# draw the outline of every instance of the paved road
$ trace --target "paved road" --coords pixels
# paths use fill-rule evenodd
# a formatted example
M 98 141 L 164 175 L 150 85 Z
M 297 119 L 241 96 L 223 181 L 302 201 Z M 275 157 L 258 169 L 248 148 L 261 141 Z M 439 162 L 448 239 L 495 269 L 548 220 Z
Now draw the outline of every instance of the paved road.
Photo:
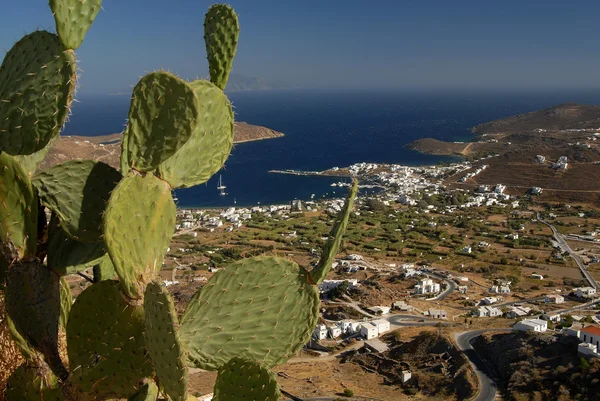
M 435 297 L 427 300 L 434 301 L 441 301 L 457 289 L 457 284 L 452 280 L 448 279 L 442 275 L 438 275 L 434 273 L 425 273 L 423 274 L 429 277 L 434 277 L 442 280 L 446 285 L 445 289 Z
M 543 220 L 538 213 L 538 220 L 542 223 L 550 227 L 553 233 L 554 237 L 562 251 L 567 251 L 570 255 L 576 262 L 581 271 L 584 276 L 588 281 L 592 287 L 598 290 L 600 287 L 596 281 L 589 272 L 585 266 L 581 257 L 572 250 L 566 241 L 563 235 L 551 224 Z
M 493 329 L 486 329 L 464 332 L 455 334 L 455 341 L 459 350 L 465 355 L 471 364 L 479 382 L 479 393 L 470 401 L 493 401 L 496 397 L 498 390 L 497 385 L 493 378 L 491 370 L 484 360 L 479 356 L 471 345 L 471 341 L 485 332 L 492 331 L 510 331 L 511 329 L 507 328 Z

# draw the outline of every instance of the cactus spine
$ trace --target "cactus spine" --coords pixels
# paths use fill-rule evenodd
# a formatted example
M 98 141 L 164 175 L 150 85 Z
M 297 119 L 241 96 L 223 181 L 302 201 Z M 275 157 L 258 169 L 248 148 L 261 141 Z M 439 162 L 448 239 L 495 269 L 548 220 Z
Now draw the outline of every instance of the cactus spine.
M 211 81 L 188 82 L 162 70 L 145 75 L 134 88 L 122 145 L 120 173 L 99 161 L 70 161 L 35 174 L 37 166 L 67 118 L 75 86 L 75 53 L 101 7 L 101 0 L 50 0 L 59 36 L 38 31 L 24 37 L 7 54 L 0 69 L 0 289 L 6 280 L 4 295 L 12 333 L 27 361 L 9 379 L 6 395 L 8 400 L 94 401 L 123 398 L 134 400 L 156 400 L 160 393 L 173 401 L 188 400 L 188 367 L 219 371 L 214 398 L 220 401 L 246 399 L 279 400 L 280 392 L 271 368 L 286 361 L 304 345 L 317 322 L 319 306 L 317 285 L 326 275 L 339 246 L 356 192 L 355 183 L 318 267 L 311 272 L 284 258 L 262 256 L 239 261 L 218 272 L 193 298 L 179 323 L 169 294 L 156 280 L 174 229 L 176 212 L 171 190 L 201 184 L 217 172 L 226 162 L 233 144 L 233 112 L 224 92 L 237 46 L 239 27 L 237 15 L 228 5 L 212 6 L 205 17 L 205 35 Z M 73 301 L 64 276 L 94 267 L 94 282 Z M 57 348 L 60 328 L 66 331 L 69 370 L 65 367 Z M 53 214 L 47 223 L 40 204 Z

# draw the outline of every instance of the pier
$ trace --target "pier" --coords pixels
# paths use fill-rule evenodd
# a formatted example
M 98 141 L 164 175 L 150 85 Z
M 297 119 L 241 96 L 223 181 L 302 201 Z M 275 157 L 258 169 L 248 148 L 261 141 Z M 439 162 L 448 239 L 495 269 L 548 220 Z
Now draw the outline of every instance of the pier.
M 269 170 L 268 173 L 287 174 L 301 176 L 314 176 L 337 177 L 351 177 L 348 172 L 338 171 L 326 171 L 322 172 L 316 171 L 311 171 L 289 170 Z

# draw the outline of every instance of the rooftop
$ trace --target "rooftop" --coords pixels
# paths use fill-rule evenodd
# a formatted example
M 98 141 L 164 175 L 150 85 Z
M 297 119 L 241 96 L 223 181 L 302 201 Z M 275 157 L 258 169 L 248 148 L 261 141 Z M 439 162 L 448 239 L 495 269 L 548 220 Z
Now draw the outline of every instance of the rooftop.
M 593 326 L 589 326 L 582 329 L 581 331 L 594 335 L 600 336 L 600 327 Z

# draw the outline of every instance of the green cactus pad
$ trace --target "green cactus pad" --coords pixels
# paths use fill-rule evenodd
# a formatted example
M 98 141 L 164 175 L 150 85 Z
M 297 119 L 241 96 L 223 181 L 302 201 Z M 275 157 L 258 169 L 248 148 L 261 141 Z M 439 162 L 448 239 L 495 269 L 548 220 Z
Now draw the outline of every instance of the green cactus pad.
M 308 339 L 317 322 L 319 299 L 317 288 L 306 281 L 307 273 L 294 262 L 282 258 L 261 256 L 236 262 L 217 272 L 201 290 L 194 295 L 183 316 L 180 329 L 182 342 L 193 364 L 201 369 L 216 370 L 234 357 L 241 357 L 258 361 L 270 367 L 283 363 L 292 355 L 299 351 Z
M 128 401 L 156 401 L 158 397 L 159 390 L 156 384 L 151 381 L 146 382 L 137 393 L 129 398 L 128 397 Z
M 130 164 L 128 159 L 127 140 L 128 136 L 124 134 L 122 136 L 121 146 L 120 159 L 120 171 L 123 176 L 127 175 L 130 169 Z
M 78 48 L 83 41 L 86 34 L 101 8 L 102 4 L 102 0 L 50 0 L 49 4 L 53 13 L 56 24 L 57 32 L 65 48 L 74 50 Z
M 68 373 L 62 364 L 58 350 L 58 340 L 59 320 L 61 311 L 60 286 L 59 276 L 40 262 L 17 262 L 9 269 L 5 294 L 6 300 L 6 309 L 19 333 L 24 337 L 27 342 L 40 352 L 56 374 L 63 379 Z
M 25 155 L 34 153 L 46 147 L 50 140 L 58 134 L 66 119 L 72 102 L 72 98 L 76 83 L 76 66 L 73 51 L 65 51 L 57 36 L 44 31 L 38 31 L 21 38 L 6 55 L 0 69 L 0 150 L 15 155 Z
M 227 84 L 237 47 L 240 29 L 237 15 L 230 6 L 222 4 L 218 4 L 210 7 L 206 15 L 204 25 L 204 36 L 209 66 L 210 80 L 221 89 L 224 90 Z
M 178 319 L 173 303 L 166 288 L 154 282 L 147 285 L 144 298 L 145 322 L 145 331 L 146 345 L 155 368 L 161 386 L 172 401 L 187 401 L 188 373 L 186 365 L 186 354 L 179 340 Z
M 131 167 L 142 172 L 154 171 L 164 161 L 170 157 L 187 142 L 196 128 L 199 110 L 199 103 L 190 84 L 167 72 L 156 72 L 145 75 L 134 88 L 128 117 L 129 121 L 125 134 L 126 138 L 127 158 Z
M 30 366 L 23 364 L 16 369 L 8 379 L 5 394 L 5 401 L 61 401 L 65 400 L 62 392 L 59 386 L 57 378 L 50 372 L 47 369 Z
M 66 330 L 68 319 L 70 312 L 72 306 L 73 300 L 72 294 L 68 283 L 64 277 L 60 277 L 60 299 L 61 307 L 59 320 L 59 324 L 62 329 Z
M 213 401 L 252 401 L 256 400 L 267 401 L 278 401 L 281 395 L 279 386 L 273 373 L 270 369 L 254 361 L 238 358 L 233 358 L 226 364 L 220 368 L 214 388 L 213 397 Z
M 343 208 L 337 216 L 328 241 L 327 241 L 320 259 L 317 265 L 310 273 L 310 277 L 313 283 L 317 284 L 321 284 L 327 275 L 331 268 L 332 264 L 339 249 L 344 231 L 345 231 L 358 189 L 358 181 L 354 180 L 351 188 Z
M 142 297 L 145 285 L 154 279 L 162 267 L 162 263 L 175 228 L 176 207 L 171 194 L 171 189 L 167 183 L 150 174 L 143 177 L 134 172 L 130 172 L 121 182 L 112 193 L 104 219 L 104 238 L 107 249 L 126 294 L 132 298 L 138 298 Z
M 61 225 L 69 236 L 81 242 L 96 242 L 101 240 L 102 228 L 102 215 L 111 192 L 122 178 L 121 174 L 115 169 L 104 163 L 87 160 L 72 160 L 45 170 L 34 177 L 33 183 L 43 204 L 53 211 L 59 217 Z
M 35 255 L 37 236 L 37 220 L 38 214 L 37 199 L 34 188 L 27 173 L 15 159 L 4 152 L 0 152 L 0 254 L 4 255 L 5 263 L 17 258 Z
M 205 183 L 214 174 L 222 168 L 232 149 L 234 137 L 234 119 L 230 102 L 223 92 L 213 84 L 207 81 L 198 80 L 191 83 L 200 105 L 200 113 L 197 127 L 192 136 L 173 156 L 162 163 L 159 167 L 159 176 L 171 184 L 171 188 L 185 188 Z
M 93 267 L 94 282 L 97 282 L 107 280 L 111 280 L 116 278 L 116 272 L 113 264 L 108 254 L 106 254 L 100 261 L 98 264 Z
M 36 361 L 40 359 L 39 355 L 36 352 L 17 330 L 10 316 L 6 314 L 5 316 L 6 320 L 6 324 L 8 328 L 11 338 L 19 349 L 24 359 L 28 362 L 32 362 Z
M 36 152 L 29 155 L 17 155 L 13 156 L 23 167 L 30 177 L 34 175 L 37 170 L 39 165 L 45 158 L 52 147 L 58 136 L 52 138 L 46 147 Z
M 141 387 L 143 379 L 152 375 L 152 364 L 146 355 L 145 344 L 143 336 L 144 316 L 143 306 L 130 306 L 121 295 L 119 281 L 107 280 L 92 285 L 82 292 L 77 298 L 71 310 L 67 327 L 67 339 L 69 363 L 72 374 L 69 381 L 84 392 L 99 398 L 125 398 L 130 396 Z
M 80 242 L 69 237 L 59 224 L 57 217 L 53 214 L 49 225 L 48 234 L 48 246 L 47 263 L 49 267 L 61 276 L 74 274 L 92 267 L 101 261 L 106 255 L 106 253 L 103 241 L 88 243 Z

